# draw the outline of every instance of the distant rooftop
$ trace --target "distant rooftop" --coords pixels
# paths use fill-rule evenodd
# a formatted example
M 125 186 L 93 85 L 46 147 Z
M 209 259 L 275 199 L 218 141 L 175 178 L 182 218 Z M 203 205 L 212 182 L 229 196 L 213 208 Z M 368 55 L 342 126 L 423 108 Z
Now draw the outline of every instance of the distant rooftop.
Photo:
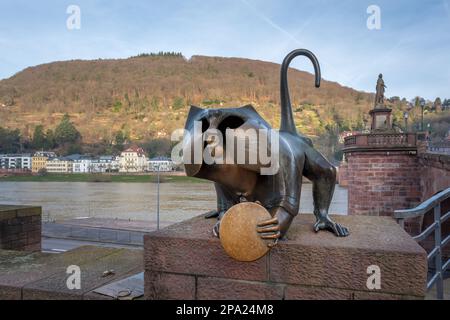
M 171 158 L 163 156 L 156 156 L 158 157 L 154 157 L 150 159 L 148 160 L 150 161 L 172 161 Z
M 135 146 L 131 147 L 130 147 L 123 151 L 121 152 L 124 153 L 129 153 L 134 152 L 138 154 L 139 155 L 144 155 L 145 153 L 143 149 L 139 147 Z

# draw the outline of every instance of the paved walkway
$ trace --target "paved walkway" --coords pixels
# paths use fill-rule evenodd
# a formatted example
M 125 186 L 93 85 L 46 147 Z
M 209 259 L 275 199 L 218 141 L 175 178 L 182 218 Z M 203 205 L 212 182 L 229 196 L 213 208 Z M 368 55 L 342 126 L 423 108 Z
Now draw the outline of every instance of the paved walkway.
M 117 292 L 116 288 L 121 288 L 128 286 L 130 290 L 138 286 L 139 291 L 142 295 L 143 282 L 142 276 L 138 276 L 143 272 L 143 253 L 139 250 L 132 250 L 120 248 L 108 248 L 96 246 L 83 246 L 60 254 L 39 253 L 33 252 L 0 250 L 0 299 L 24 300 L 85 299 L 113 299 L 113 297 L 98 293 L 98 289 L 103 293 L 112 293 Z M 81 274 L 81 287 L 75 291 L 67 285 L 67 268 L 72 265 L 79 266 Z M 138 278 L 134 281 L 125 283 L 121 281 L 130 277 Z
M 109 219 L 87 218 L 85 219 L 79 219 L 65 220 L 57 222 L 43 222 L 42 237 L 48 239 L 65 239 L 86 241 L 98 243 L 105 243 L 122 245 L 143 246 L 143 236 L 148 233 L 157 229 L 157 222 L 149 221 L 133 221 L 118 219 Z M 160 223 L 160 229 L 174 223 L 165 221 Z
M 125 245 L 112 243 L 107 243 L 95 242 L 79 240 L 61 239 L 55 238 L 48 238 L 42 237 L 42 252 L 49 253 L 61 253 L 66 252 L 79 247 L 89 245 L 101 247 L 118 248 L 122 248 L 139 250 L 143 250 L 142 246 L 129 245 Z

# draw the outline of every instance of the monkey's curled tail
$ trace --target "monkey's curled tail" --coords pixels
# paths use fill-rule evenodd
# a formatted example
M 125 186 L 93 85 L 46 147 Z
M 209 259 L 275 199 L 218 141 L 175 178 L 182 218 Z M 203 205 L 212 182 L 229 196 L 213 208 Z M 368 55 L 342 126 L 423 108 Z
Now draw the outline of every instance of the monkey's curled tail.
M 283 61 L 281 68 L 280 92 L 281 96 L 281 122 L 280 131 L 285 131 L 293 133 L 297 133 L 295 124 L 293 118 L 293 113 L 291 104 L 290 99 L 288 83 L 288 77 L 287 75 L 290 62 L 296 57 L 301 55 L 306 57 L 310 59 L 313 65 L 315 73 L 315 87 L 320 87 L 321 76 L 319 63 L 315 55 L 311 51 L 304 49 L 296 49 L 288 54 Z

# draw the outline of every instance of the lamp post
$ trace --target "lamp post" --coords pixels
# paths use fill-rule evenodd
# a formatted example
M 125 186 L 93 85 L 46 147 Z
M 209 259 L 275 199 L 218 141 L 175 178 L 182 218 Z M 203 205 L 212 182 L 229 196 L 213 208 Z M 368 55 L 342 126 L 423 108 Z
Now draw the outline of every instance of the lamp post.
M 409 131 L 408 130 L 408 122 L 409 114 L 406 110 L 403 115 L 404 116 L 405 128 L 405 132 Z
M 423 99 L 420 100 L 421 114 L 421 130 L 423 133 L 424 127 L 424 114 L 425 100 Z
M 160 165 L 158 162 L 157 171 L 157 230 L 161 229 L 160 228 Z

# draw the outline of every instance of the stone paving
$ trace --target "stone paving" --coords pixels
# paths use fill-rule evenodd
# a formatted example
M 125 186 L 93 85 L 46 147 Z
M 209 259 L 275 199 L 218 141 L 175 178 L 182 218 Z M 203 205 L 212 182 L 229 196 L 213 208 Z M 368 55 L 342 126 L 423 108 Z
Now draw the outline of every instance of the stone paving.
M 139 273 L 143 272 L 143 255 L 141 250 L 133 250 L 117 248 L 109 248 L 93 246 L 84 246 L 67 252 L 59 254 L 44 253 L 38 252 L 33 253 L 22 251 L 12 251 L 0 250 L 0 300 L 7 299 L 19 300 L 40 299 L 111 299 L 111 297 L 102 296 L 94 292 L 95 289 Z M 70 289 L 67 284 L 68 275 L 67 268 L 72 265 L 80 266 L 81 275 L 81 288 Z
M 57 222 L 43 222 L 42 235 L 45 238 L 71 239 L 107 243 L 143 246 L 143 235 L 157 229 L 156 222 L 142 221 L 132 221 L 120 219 L 88 218 L 84 219 L 77 219 L 65 220 Z M 160 222 L 160 229 L 174 223 L 172 222 Z

